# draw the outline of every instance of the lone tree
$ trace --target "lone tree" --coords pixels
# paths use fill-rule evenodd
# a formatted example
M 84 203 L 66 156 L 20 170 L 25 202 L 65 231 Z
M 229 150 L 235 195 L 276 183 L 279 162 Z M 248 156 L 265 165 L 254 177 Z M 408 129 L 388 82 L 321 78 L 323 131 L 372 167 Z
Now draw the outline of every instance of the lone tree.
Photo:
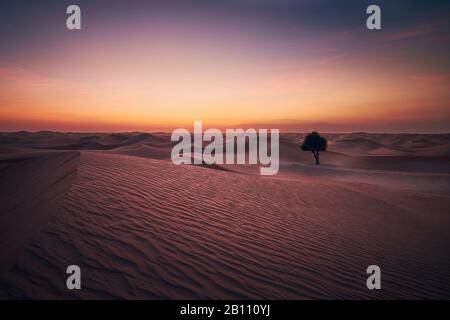
M 303 142 L 302 147 L 301 147 L 303 151 L 311 151 L 315 157 L 316 163 L 318 166 L 320 164 L 319 157 L 319 152 L 322 151 L 326 151 L 327 145 L 327 140 L 323 137 L 318 134 L 318 132 L 314 131 L 312 133 L 308 134 Z

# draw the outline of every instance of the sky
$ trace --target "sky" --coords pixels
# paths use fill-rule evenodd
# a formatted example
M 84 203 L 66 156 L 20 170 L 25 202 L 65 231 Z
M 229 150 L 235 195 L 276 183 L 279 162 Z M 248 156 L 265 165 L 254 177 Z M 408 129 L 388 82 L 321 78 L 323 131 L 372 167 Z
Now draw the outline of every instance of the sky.
M 388 1 L 343 0 L 164 0 L 154 1 L 132 0 L 127 1 L 43 0 L 37 1 L 3 0 L 0 6 L 0 131 L 38 130 L 71 131 L 165 131 L 179 127 L 192 128 L 194 120 L 201 120 L 209 127 L 255 127 L 278 128 L 285 131 L 302 131 L 317 130 L 331 132 L 367 131 L 372 132 L 450 132 L 450 23 L 448 19 L 450 8 L 449 1 L 402 0 Z M 382 14 L 382 30 L 369 31 L 366 27 L 366 7 L 371 4 L 379 4 Z M 71 31 L 66 28 L 66 7 L 75 3 L 81 7 L 82 29 Z

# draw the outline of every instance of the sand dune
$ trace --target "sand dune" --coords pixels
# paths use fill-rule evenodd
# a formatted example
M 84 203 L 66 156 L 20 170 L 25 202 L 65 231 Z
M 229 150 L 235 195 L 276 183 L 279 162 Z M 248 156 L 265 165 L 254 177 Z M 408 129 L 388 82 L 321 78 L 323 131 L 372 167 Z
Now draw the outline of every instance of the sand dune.
M 450 294 L 449 178 L 444 155 L 424 158 L 423 149 L 407 151 L 408 156 L 363 154 L 362 150 L 377 149 L 363 145 L 357 153 L 344 153 L 344 148 L 325 153 L 322 166 L 314 166 L 310 153 L 300 151 L 297 143 L 302 135 L 288 134 L 281 138 L 281 173 L 273 177 L 260 177 L 255 170 L 222 166 L 231 171 L 213 170 L 194 165 L 175 166 L 170 161 L 170 141 L 167 135 L 134 134 L 116 136 L 104 134 L 73 134 L 69 137 L 54 137 L 74 144 L 88 141 L 110 146 L 106 149 L 77 151 L 49 151 L 22 161 L 31 169 L 18 169 L 21 157 L 9 152 L 1 158 L 19 159 L 2 161 L 0 175 L 29 177 L 28 183 L 18 185 L 16 191 L 10 191 L 2 184 L 2 197 L 22 203 L 35 198 L 37 185 L 41 195 L 56 200 L 41 210 L 26 209 L 13 211 L 13 205 L 2 210 L 2 225 L 9 225 L 2 233 L 2 243 L 14 244 L 25 233 L 34 233 L 14 249 L 14 255 L 8 255 L 8 264 L 1 263 L 5 273 L 0 281 L 0 298 L 85 298 L 216 299 L 419 298 L 448 298 Z M 440 136 L 402 136 L 355 134 L 351 135 L 330 135 L 330 141 L 346 140 L 346 144 L 355 152 L 361 135 L 391 149 L 404 150 L 410 139 L 428 139 L 434 150 L 449 148 Z M 366 267 L 371 264 L 379 264 L 383 270 L 382 290 L 374 292 L 366 289 Z M 82 270 L 82 290 L 68 291 L 65 286 L 65 269 L 70 264 L 78 264 Z M 389 160 L 402 162 L 407 164 L 418 159 L 429 164 L 432 170 L 407 165 L 380 170 Z M 34 142 L 26 142 L 34 148 L 49 148 L 48 141 Z M 18 138 L 15 145 L 27 145 Z M 7 236 L 6 230 L 20 230 Z M 358 137 L 351 147 L 352 136 Z M 20 188 L 22 197 L 15 196 Z
M 332 151 L 339 152 L 351 155 L 387 155 L 391 156 L 396 155 L 403 155 L 408 153 L 398 149 L 391 148 L 377 141 L 372 140 L 364 138 L 351 138 L 349 139 L 342 139 L 338 140 L 331 144 L 329 149 Z
M 4 156 L 0 161 L 0 276 L 16 261 L 20 252 L 40 230 L 44 228 L 50 217 L 56 214 L 58 209 L 75 176 L 77 163 L 79 156 L 79 152 L 69 153 L 49 153 L 45 154 L 27 153 L 10 156 Z

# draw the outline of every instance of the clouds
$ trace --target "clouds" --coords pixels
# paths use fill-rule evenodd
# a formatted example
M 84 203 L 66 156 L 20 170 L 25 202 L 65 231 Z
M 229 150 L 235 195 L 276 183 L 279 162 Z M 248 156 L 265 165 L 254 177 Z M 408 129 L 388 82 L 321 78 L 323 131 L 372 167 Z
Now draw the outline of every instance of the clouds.
M 441 21 L 439 22 L 429 22 L 420 24 L 411 28 L 404 28 L 400 31 L 388 32 L 384 35 L 384 39 L 388 41 L 392 41 L 410 39 L 414 39 L 427 36 L 433 36 L 441 31 L 445 30 L 445 23 Z

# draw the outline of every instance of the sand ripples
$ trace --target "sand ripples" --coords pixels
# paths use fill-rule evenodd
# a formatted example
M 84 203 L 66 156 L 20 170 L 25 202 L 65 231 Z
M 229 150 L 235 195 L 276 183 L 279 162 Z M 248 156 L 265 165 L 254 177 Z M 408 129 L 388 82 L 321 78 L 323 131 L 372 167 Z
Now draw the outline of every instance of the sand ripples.
M 26 251 L 0 288 L 0 294 L 8 296 L 48 297 L 186 299 L 228 299 L 401 298 L 449 297 L 450 289 L 449 238 L 444 226 L 450 219 L 439 210 L 448 204 L 448 199 L 437 197 L 429 201 L 436 204 L 430 227 L 434 234 L 431 238 L 420 225 L 422 217 L 414 210 L 415 202 L 424 201 L 419 198 L 403 204 L 402 200 L 408 193 L 399 192 L 383 200 L 373 187 L 346 188 L 335 182 L 317 182 L 304 178 L 284 180 L 212 170 L 191 166 L 175 166 L 165 161 L 91 152 L 83 152 L 77 176 L 59 213 Z M 366 289 L 366 267 L 371 264 L 381 265 L 383 273 L 383 290 L 375 292 Z M 82 291 L 68 291 L 65 287 L 65 268 L 70 264 L 78 264 L 82 270 Z

